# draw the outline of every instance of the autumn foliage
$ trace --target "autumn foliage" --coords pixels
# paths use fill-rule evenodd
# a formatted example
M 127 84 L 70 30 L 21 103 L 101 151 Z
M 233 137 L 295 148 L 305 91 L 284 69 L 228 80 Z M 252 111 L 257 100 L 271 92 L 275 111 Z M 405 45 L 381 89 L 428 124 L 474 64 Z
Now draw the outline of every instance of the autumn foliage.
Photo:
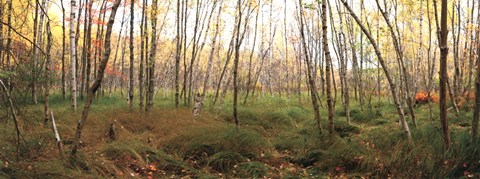
M 433 102 L 435 103 L 439 101 L 439 98 L 437 94 L 431 93 L 429 97 L 428 94 L 428 93 L 422 91 L 415 94 L 415 104 L 425 104 L 429 102 Z M 473 93 L 464 93 L 457 97 L 455 101 L 457 102 L 457 106 L 460 107 L 462 107 L 466 105 L 470 101 L 476 100 L 475 99 L 475 94 Z
M 415 104 L 425 104 L 431 102 L 437 102 L 439 101 L 439 97 L 436 94 L 430 93 L 430 95 L 426 92 L 422 91 L 417 93 L 416 92 L 415 99 Z

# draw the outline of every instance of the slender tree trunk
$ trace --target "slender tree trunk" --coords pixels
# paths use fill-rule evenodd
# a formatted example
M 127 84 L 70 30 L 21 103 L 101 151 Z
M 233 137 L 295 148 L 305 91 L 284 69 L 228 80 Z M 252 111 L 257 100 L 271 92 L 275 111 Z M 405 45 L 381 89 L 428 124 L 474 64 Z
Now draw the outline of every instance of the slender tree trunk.
M 37 30 L 35 33 L 37 33 L 37 41 L 35 42 L 37 47 L 34 51 L 33 61 L 32 72 L 33 76 L 32 83 L 32 97 L 34 104 L 38 104 L 37 93 L 37 76 L 38 78 L 37 71 L 38 62 L 39 50 L 40 50 L 38 47 L 42 48 L 43 38 L 43 26 L 45 14 L 44 10 L 46 9 L 46 0 L 42 0 L 42 2 L 37 13 L 40 13 Z
M 227 50 L 226 59 L 225 63 L 222 69 L 222 71 L 218 80 L 214 98 L 213 105 L 214 107 L 216 103 L 221 89 L 221 85 L 226 71 L 227 71 L 228 65 L 231 59 L 232 53 L 233 55 L 233 51 L 232 49 L 234 45 L 234 41 L 235 39 L 236 33 L 239 33 L 236 28 L 234 28 L 231 40 L 230 39 L 229 49 Z M 237 23 L 238 19 L 239 18 L 235 18 L 235 24 Z
M 86 59 L 87 53 L 87 47 L 86 49 L 87 43 L 90 43 L 86 40 L 88 28 L 88 16 L 89 16 L 88 12 L 88 8 L 85 8 L 84 23 L 84 29 L 83 44 L 81 60 L 81 73 L 80 92 L 80 99 L 83 100 L 84 95 L 84 91 L 86 91 L 85 83 L 86 77 L 86 69 L 87 57 Z M 88 0 L 86 0 L 85 5 L 89 4 Z
M 389 14 L 383 9 L 381 7 L 378 0 L 376 0 L 377 6 L 379 9 L 388 27 L 397 53 L 397 61 L 400 67 L 400 73 L 403 78 L 403 82 L 404 80 L 406 94 L 405 94 L 409 111 L 412 118 L 413 126 L 416 127 L 416 117 L 413 108 L 413 101 L 410 92 L 410 85 L 407 72 L 404 61 L 404 56 L 403 49 L 401 43 L 400 34 L 395 32 L 393 27 L 389 19 Z
M 66 84 L 66 77 L 65 62 L 66 48 L 67 44 L 66 43 L 66 28 L 65 21 L 66 15 L 63 1 L 61 1 L 62 17 L 62 47 L 61 66 L 61 72 L 62 94 L 64 101 L 66 98 L 66 93 L 67 89 Z
M 158 0 L 153 0 L 151 16 L 152 16 L 151 25 L 152 25 L 151 30 L 152 28 L 151 48 L 150 53 L 149 62 L 147 66 L 148 77 L 149 83 L 148 81 L 147 98 L 147 104 L 146 111 L 149 112 L 152 110 L 153 104 L 155 75 L 155 65 L 157 41 L 156 35 L 157 17 L 157 5 Z
M 471 30 L 470 35 L 470 44 L 468 60 L 469 61 L 468 66 L 468 81 L 466 85 L 465 91 L 469 90 L 468 91 L 468 94 L 470 94 L 472 81 L 473 71 L 474 63 L 475 65 L 473 58 L 474 60 L 474 53 L 473 55 L 474 50 L 473 49 L 474 45 L 473 30 Z M 471 15 L 470 19 L 472 19 L 471 22 L 473 22 L 474 10 L 476 0 L 472 0 L 472 4 Z M 477 43 L 478 45 L 478 40 Z M 479 5 L 480 7 L 480 4 Z
M 183 27 L 183 41 L 184 45 L 183 52 L 183 65 L 184 69 L 183 80 L 183 85 L 182 90 L 184 103 L 185 107 L 187 104 L 187 96 L 186 92 L 187 82 L 187 64 L 186 60 L 187 52 L 186 54 L 187 48 L 187 35 L 186 30 L 187 32 L 187 28 L 188 16 L 187 18 L 188 10 L 188 0 L 185 0 L 184 5 L 184 13 L 183 18 L 184 22 Z
M 82 13 L 82 7 L 84 7 L 83 1 L 82 0 L 78 0 L 79 3 L 77 15 L 76 28 L 75 33 L 76 31 L 75 38 L 76 56 L 75 62 L 76 64 L 76 73 L 77 91 L 77 98 L 78 96 L 78 87 L 81 86 L 80 83 L 82 79 L 80 77 L 82 71 L 81 68 L 81 64 L 79 64 L 79 62 L 81 59 L 79 57 L 79 47 L 78 42 L 80 38 L 81 31 L 80 30 L 81 24 L 80 26 L 82 19 L 81 21 Z
M 234 59 L 233 76 L 234 89 L 233 98 L 233 115 L 235 123 L 236 128 L 238 129 L 239 127 L 239 122 L 237 105 L 238 101 L 238 85 L 239 87 L 238 80 L 238 70 L 239 56 L 239 52 L 241 44 L 240 39 L 240 28 L 242 21 L 242 13 L 241 0 L 237 0 L 238 16 L 238 22 L 236 25 L 237 31 L 235 41 L 235 55 Z
M 184 37 L 180 34 L 181 32 L 181 23 L 182 25 L 181 18 L 181 14 L 180 10 L 182 9 L 183 11 L 183 8 L 181 8 L 181 3 L 179 3 L 183 0 L 177 0 L 177 6 L 176 23 L 177 27 L 176 41 L 176 48 L 175 67 L 175 106 L 178 110 L 179 104 L 179 77 L 180 65 L 180 61 L 182 49 L 182 38 L 180 37 Z M 213 46 L 215 45 L 214 43 Z
M 75 14 L 76 0 L 71 0 L 70 24 L 70 50 L 71 70 L 71 75 L 72 95 L 72 107 L 75 112 L 77 109 L 77 91 L 76 70 L 76 56 L 75 35 L 75 25 L 74 27 L 75 19 Z
M 422 65 L 423 47 L 422 48 L 423 42 L 422 44 L 423 38 L 423 0 L 420 0 L 420 12 L 419 19 L 420 17 L 419 24 L 419 38 L 418 42 L 419 44 L 417 54 L 416 77 L 423 76 L 425 78 L 426 75 L 420 75 L 420 70 Z M 418 80 L 414 80 L 414 87 L 415 91 L 417 91 L 419 90 Z M 425 83 L 426 83 L 426 79 L 425 81 L 424 79 Z
M 96 92 L 100 86 L 103 79 L 106 66 L 108 62 L 111 50 L 110 43 L 112 30 L 115 18 L 115 16 L 121 0 L 115 0 L 112 5 L 111 14 L 107 26 L 105 37 L 105 41 L 104 46 L 105 50 L 102 56 L 102 59 L 99 65 L 98 73 L 96 78 L 94 82 L 90 88 L 88 92 L 87 99 L 86 103 L 85 103 L 81 118 L 78 122 L 75 134 L 74 144 L 72 148 L 71 155 L 73 157 L 75 157 L 80 145 L 81 134 L 88 116 L 91 104 L 95 96 Z
M 129 83 L 129 105 L 130 111 L 133 111 L 133 107 L 134 87 L 134 47 L 133 45 L 134 41 L 134 36 L 133 38 L 134 32 L 134 0 L 131 0 L 130 15 L 130 39 L 129 43 L 130 53 L 130 64 Z
M 300 32 L 301 40 L 303 48 L 304 53 L 304 57 L 307 64 L 308 81 L 309 85 L 311 98 L 315 114 L 315 118 L 317 123 L 317 128 L 319 129 L 319 133 L 322 134 L 323 130 L 321 124 L 321 118 L 320 114 L 317 94 L 315 81 L 313 76 L 312 75 L 312 68 L 311 63 L 308 52 L 305 37 L 304 30 L 303 9 L 303 5 L 302 0 L 299 0 L 299 6 Z
M 86 34 L 87 48 L 86 46 L 87 51 L 86 62 L 85 79 L 85 90 L 88 90 L 90 86 L 90 82 L 91 80 L 90 76 L 91 72 L 91 63 L 92 51 L 91 53 L 92 47 L 92 40 L 91 35 L 92 35 L 91 31 L 92 27 L 92 21 L 93 17 L 92 12 L 93 1 L 90 1 L 89 5 L 88 6 L 88 15 L 89 17 L 87 30 Z
M 50 71 L 51 60 L 51 56 L 50 51 L 51 53 L 52 39 L 52 34 L 50 28 L 50 23 L 48 20 L 46 25 L 47 37 L 47 47 L 46 52 L 45 71 L 45 80 L 46 78 L 45 87 L 45 94 L 44 99 L 45 97 L 44 108 L 44 124 L 46 125 L 48 121 L 49 111 L 49 99 L 50 85 L 51 69 Z
M 480 24 L 479 22 L 478 27 L 476 33 L 477 54 L 477 61 L 476 65 L 477 71 L 476 87 L 475 102 L 474 114 L 472 122 L 472 140 L 474 144 L 476 144 L 478 136 L 478 126 L 480 115 L 480 54 L 480 47 L 478 47 L 478 44 L 480 44 Z M 480 14 L 479 12 L 478 14 L 478 18 L 476 19 L 480 19 Z M 480 13 L 480 5 L 479 3 L 478 8 L 478 9 Z
M 330 67 L 332 62 L 330 54 L 330 52 L 328 44 L 328 39 L 327 18 L 327 2 L 326 0 L 322 0 L 321 6 L 322 10 L 321 19 L 322 17 L 322 31 L 323 49 L 325 57 L 326 63 L 326 83 L 327 101 L 328 111 L 329 129 L 329 133 L 332 134 L 335 132 L 334 128 L 334 124 L 333 117 L 334 109 L 332 101 L 331 88 L 331 71 Z M 312 88 L 311 90 L 316 90 L 316 88 Z
M 6 57 L 6 61 L 7 67 L 10 71 L 12 69 L 11 66 L 11 58 L 12 54 L 8 52 L 10 52 L 12 48 L 12 36 L 11 31 L 12 33 L 12 28 L 8 28 L 7 31 L 7 36 Z M 11 27 L 12 21 L 12 17 L 13 9 L 12 0 L 9 0 L 7 3 L 8 9 L 7 22 Z M 7 83 L 8 84 L 10 89 L 11 89 L 11 79 L 6 79 L 8 80 Z M 33 48 L 37 49 L 36 47 Z M 32 42 L 35 43 L 35 42 L 36 41 Z M 12 108 L 14 107 L 12 106 L 11 106 Z M 31 74 L 34 75 L 36 74 Z
M 203 89 L 201 94 L 200 97 L 200 99 L 201 97 L 198 108 L 196 105 L 196 109 L 199 111 L 197 112 L 199 115 L 203 107 L 205 95 L 207 90 L 208 90 L 208 85 L 209 83 L 212 66 L 214 56 L 216 47 L 216 43 L 219 32 L 219 26 L 221 15 L 222 9 L 222 5 L 220 5 L 216 19 L 216 23 L 215 28 L 216 26 L 214 37 L 213 35 L 212 42 L 211 51 L 210 51 L 208 60 L 207 65 L 207 69 L 205 73 L 205 77 L 203 85 Z M 223 0 L 219 3 L 223 3 Z M 195 111 L 194 113 L 194 118 L 195 116 Z
M 146 30 L 145 25 L 146 19 L 145 15 L 146 7 L 146 0 L 143 1 L 142 10 L 142 15 L 140 29 L 140 55 L 139 74 L 139 106 L 140 110 L 143 110 L 144 104 L 144 90 L 145 82 L 144 68 L 144 64 L 146 57 L 144 52 L 145 48 L 145 42 Z
M 120 46 L 122 44 L 124 45 L 124 43 L 122 43 L 121 42 L 123 31 L 124 24 L 126 20 L 125 21 L 126 7 L 123 11 L 122 20 L 120 26 L 120 31 L 117 38 L 117 41 L 115 49 L 115 53 L 113 61 L 113 68 L 116 72 L 117 68 L 117 59 Z M 119 75 L 121 74 L 114 74 L 109 78 L 111 78 L 111 82 L 113 87 L 110 87 L 110 96 L 112 92 L 112 88 L 113 88 L 113 92 L 116 92 L 117 83 L 117 79 L 118 80 L 121 80 L 121 76 L 120 79 L 119 79 Z M 100 37 L 100 32 L 101 31 L 97 30 L 97 39 L 101 38 Z M 95 59 L 97 58 L 96 56 Z M 97 49 L 99 49 L 98 47 Z M 121 58 L 123 58 L 122 56 Z M 121 73 L 123 73 L 122 71 Z M 97 50 L 96 51 L 97 53 Z M 122 52 L 123 54 L 123 51 Z
M 448 78 L 447 73 L 447 64 L 448 48 L 447 44 L 448 36 L 447 22 L 448 14 L 447 10 L 448 4 L 448 0 L 442 0 L 441 13 L 440 30 L 439 34 L 440 36 L 439 41 L 440 39 L 440 50 L 441 54 L 440 59 L 440 115 L 442 126 L 442 133 L 444 141 L 444 145 L 445 149 L 449 149 L 451 141 L 449 129 L 447 115 L 447 103 L 446 105 L 447 100 L 446 96 L 447 92 L 447 82 Z
M 246 95 L 243 102 L 244 104 L 245 105 L 246 105 L 248 96 L 249 96 L 251 85 L 252 66 L 252 62 L 253 56 L 255 52 L 256 41 L 257 37 L 258 25 L 258 20 L 260 9 L 260 7 L 256 7 L 258 8 L 257 11 L 255 23 L 255 29 L 253 41 L 252 47 L 249 58 L 249 65 L 247 81 L 246 90 Z M 259 0 L 258 4 L 261 4 L 261 0 Z M 254 86 L 255 88 L 255 85 Z
M 127 36 L 125 36 L 122 43 L 121 42 L 122 48 L 121 52 L 120 69 L 120 79 L 119 77 L 120 85 L 120 93 L 122 96 L 123 97 L 124 88 L 125 78 L 125 60 L 126 46 Z
M 431 95 L 431 92 L 433 84 L 433 80 L 435 65 L 435 60 L 432 60 L 431 56 L 432 42 L 432 25 L 430 11 L 430 1 L 427 1 L 427 11 L 429 34 L 429 41 L 427 59 L 427 63 L 428 69 L 427 67 L 428 75 L 428 84 L 426 85 L 427 87 L 427 99 L 430 99 Z M 433 114 L 432 107 L 432 103 L 430 103 L 428 104 L 429 110 L 429 121 L 433 121 Z
M 406 121 L 403 108 L 400 103 L 399 97 L 397 92 L 397 88 L 391 76 L 390 71 L 378 47 L 376 42 L 373 38 L 370 33 L 360 21 L 360 20 L 355 14 L 351 8 L 345 0 L 341 0 L 344 5 L 351 15 L 355 20 L 360 27 L 364 34 L 366 35 L 373 47 L 378 59 L 378 61 L 382 67 L 388 82 L 390 86 L 391 93 L 400 119 L 399 120 L 402 125 L 403 130 L 407 138 L 411 139 L 411 136 L 409 127 Z
M 4 49 L 3 43 L 4 45 L 3 30 L 3 25 L 4 24 L 0 23 L 0 49 Z M 0 19 L 3 19 L 4 14 L 5 14 L 4 10 L 5 4 L 4 6 L 3 2 L 4 1 L 0 2 Z M 3 50 L 0 50 L 0 62 L 3 64 L 5 64 L 4 58 L 3 54 L 4 56 Z M 2 67 L 4 67 L 3 65 Z

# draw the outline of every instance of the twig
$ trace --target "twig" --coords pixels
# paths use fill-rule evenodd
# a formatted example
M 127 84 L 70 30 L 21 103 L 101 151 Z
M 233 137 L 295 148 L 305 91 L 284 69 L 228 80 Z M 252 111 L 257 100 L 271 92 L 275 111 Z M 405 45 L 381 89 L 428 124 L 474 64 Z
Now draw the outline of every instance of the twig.
M 1 152 L 0 151 L 0 155 L 2 155 L 2 157 L 6 159 L 9 163 L 12 163 L 11 160 L 10 160 Z

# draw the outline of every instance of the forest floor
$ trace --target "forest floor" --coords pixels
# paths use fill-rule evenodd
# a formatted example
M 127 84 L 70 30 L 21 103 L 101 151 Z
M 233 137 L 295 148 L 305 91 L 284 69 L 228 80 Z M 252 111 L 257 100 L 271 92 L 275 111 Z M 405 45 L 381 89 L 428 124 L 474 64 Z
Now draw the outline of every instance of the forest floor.
M 429 178 L 460 177 L 471 178 L 480 177 L 480 144 L 471 144 L 470 126 L 472 115 L 468 107 L 457 116 L 451 110 L 449 116 L 453 145 L 448 151 L 443 150 L 437 104 L 433 106 L 433 121 L 429 120 L 428 104 L 415 107 L 419 125 L 415 129 L 411 124 L 412 140 L 408 141 L 404 136 L 398 124 L 395 108 L 386 101 L 373 100 L 370 106 L 365 105 L 363 111 L 357 103 L 351 105 L 352 123 L 347 122 L 340 101 L 337 101 L 335 117 L 335 135 L 328 134 L 325 106 L 321 111 L 324 134 L 319 134 L 311 105 L 305 96 L 300 103 L 297 97 L 259 97 L 251 99 L 247 105 L 240 104 L 239 108 L 240 130 L 236 129 L 233 122 L 231 101 L 227 100 L 221 109 L 212 109 L 208 100 L 200 119 L 193 120 L 191 108 L 183 107 L 175 109 L 172 98 L 159 96 L 155 101 L 153 111 L 148 114 L 138 110 L 138 102 L 135 102 L 135 111 L 129 113 L 127 101 L 119 95 L 114 97 L 102 97 L 94 102 L 82 136 L 82 146 L 76 160 L 69 157 L 77 121 L 80 117 L 83 105 L 81 101 L 77 112 L 73 113 L 68 100 L 63 100 L 59 95 L 54 95 L 50 102 L 64 146 L 64 152 L 60 153 L 57 149 L 51 123 L 43 126 L 43 104 L 21 106 L 20 124 L 23 137 L 18 153 L 16 152 L 15 131 L 11 119 L 1 121 L 0 136 L 0 178 L 107 178 L 111 177 L 176 178 L 311 178 L 343 177 L 352 178 L 368 177 L 383 178 Z M 110 141 L 108 133 L 112 123 L 116 134 L 116 140 Z

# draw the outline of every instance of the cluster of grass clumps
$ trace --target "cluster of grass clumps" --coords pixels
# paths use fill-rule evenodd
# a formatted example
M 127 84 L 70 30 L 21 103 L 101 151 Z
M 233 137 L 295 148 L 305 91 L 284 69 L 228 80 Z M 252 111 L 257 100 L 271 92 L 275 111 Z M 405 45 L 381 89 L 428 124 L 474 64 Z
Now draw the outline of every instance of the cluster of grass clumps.
M 267 176 L 269 171 L 269 167 L 265 164 L 260 162 L 242 162 L 244 163 L 239 163 L 237 166 L 236 176 L 243 178 L 257 178 L 265 176 Z
M 229 173 L 236 165 L 240 163 L 258 159 L 261 151 L 269 147 L 268 141 L 260 134 L 254 130 L 245 127 L 245 128 L 236 129 L 234 126 L 229 125 L 227 126 L 209 126 L 201 128 L 191 128 L 165 142 L 162 146 L 167 153 L 178 156 L 188 163 L 192 164 L 192 167 L 199 169 L 207 167 L 221 173 Z
M 208 166 L 215 170 L 219 172 L 226 173 L 233 169 L 239 163 L 247 161 L 245 157 L 240 154 L 236 152 L 226 151 L 222 151 L 215 154 L 208 159 Z
M 351 110 L 351 116 L 354 121 L 357 122 L 365 123 L 370 121 L 374 119 L 382 117 L 381 111 L 377 109 L 373 109 L 369 108 L 362 111 L 355 109 Z
M 238 114 L 241 125 L 246 126 L 259 126 L 268 131 L 273 130 L 280 130 L 287 129 L 293 127 L 297 123 L 302 122 L 309 119 L 314 119 L 311 111 L 307 110 L 300 106 L 282 107 L 276 108 L 276 106 L 270 106 L 262 108 L 239 106 L 238 109 Z M 225 121 L 229 122 L 233 122 L 233 112 L 230 107 L 222 111 L 220 115 Z
M 293 105 L 295 106 L 291 106 L 284 110 L 291 118 L 297 122 L 302 122 L 312 117 L 311 114 L 310 110 L 308 110 L 301 106 L 299 106 Z

